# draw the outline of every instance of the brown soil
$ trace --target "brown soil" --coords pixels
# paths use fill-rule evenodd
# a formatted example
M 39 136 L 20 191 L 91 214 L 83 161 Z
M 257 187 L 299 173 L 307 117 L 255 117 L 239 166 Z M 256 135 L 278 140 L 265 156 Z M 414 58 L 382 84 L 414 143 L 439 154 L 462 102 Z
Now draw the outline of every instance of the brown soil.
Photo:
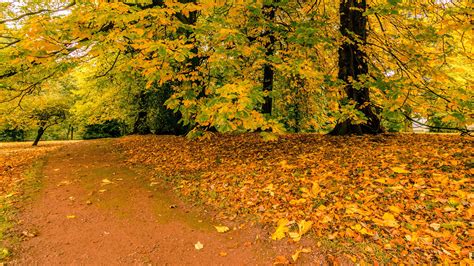
M 19 233 L 24 237 L 16 251 L 12 264 L 32 264 L 46 265 L 57 264 L 128 264 L 193 265 L 239 265 L 272 264 L 279 255 L 284 255 L 291 261 L 289 255 L 304 243 L 277 242 L 269 240 L 269 233 L 255 226 L 248 226 L 242 229 L 236 228 L 226 233 L 218 233 L 213 226 L 221 223 L 211 220 L 212 215 L 208 212 L 187 206 L 174 195 L 170 186 L 165 182 L 150 185 L 147 181 L 152 173 L 139 166 L 132 169 L 125 165 L 122 156 L 113 150 L 113 140 L 81 142 L 67 146 L 49 155 L 43 170 L 43 188 L 29 203 L 22 207 L 19 217 Z M 321 255 L 313 252 L 312 254 L 302 254 L 299 263 L 307 264 L 313 262 L 321 263 Z M 195 249 L 195 245 L 198 241 L 205 246 L 200 250 Z

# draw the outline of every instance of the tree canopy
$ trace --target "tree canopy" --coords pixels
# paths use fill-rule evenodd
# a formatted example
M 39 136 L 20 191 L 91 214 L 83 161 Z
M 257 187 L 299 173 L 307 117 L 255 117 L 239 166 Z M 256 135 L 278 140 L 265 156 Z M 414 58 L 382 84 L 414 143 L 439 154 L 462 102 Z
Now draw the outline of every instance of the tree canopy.
M 473 124 L 473 85 L 471 3 L 462 0 L 410 1 L 393 0 L 383 1 L 351 0 L 329 1 L 291 1 L 285 0 L 245 1 L 150 0 L 122 1 L 20 1 L 0 1 L 0 81 L 1 123 L 4 128 L 31 123 L 33 117 L 25 114 L 49 101 L 64 101 L 68 118 L 85 125 L 117 119 L 127 124 L 132 133 L 167 133 L 199 135 L 206 131 L 231 132 L 259 131 L 266 139 L 283 132 L 330 132 L 334 134 L 376 134 L 389 130 L 402 131 L 404 123 L 426 117 L 431 127 L 468 132 L 467 126 Z M 69 92 L 59 95 L 55 91 L 59 86 Z

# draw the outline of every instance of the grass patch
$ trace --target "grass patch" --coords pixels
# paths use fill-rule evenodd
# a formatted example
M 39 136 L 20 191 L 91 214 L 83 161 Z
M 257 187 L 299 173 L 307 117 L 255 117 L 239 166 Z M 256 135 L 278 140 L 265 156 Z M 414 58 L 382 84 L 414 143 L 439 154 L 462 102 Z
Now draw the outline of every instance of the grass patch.
M 12 189 L 11 192 L 5 195 L 0 195 L 0 262 L 5 262 L 11 257 L 14 246 L 17 245 L 20 239 L 18 235 L 14 233 L 13 229 L 16 224 L 16 218 L 18 210 L 16 204 L 19 202 L 31 201 L 42 187 L 42 173 L 46 158 L 42 158 L 36 160 L 27 170 L 20 174 L 22 178 Z

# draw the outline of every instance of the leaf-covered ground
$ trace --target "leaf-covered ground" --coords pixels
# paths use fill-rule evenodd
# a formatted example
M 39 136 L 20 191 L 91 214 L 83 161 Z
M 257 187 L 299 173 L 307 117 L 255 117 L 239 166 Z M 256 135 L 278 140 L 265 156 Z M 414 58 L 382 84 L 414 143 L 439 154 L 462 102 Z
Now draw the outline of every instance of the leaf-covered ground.
M 41 142 L 38 147 L 32 147 L 30 142 L 16 142 L 0 143 L 0 261 L 11 255 L 9 249 L 5 247 L 11 245 L 7 242 L 12 240 L 7 239 L 7 235 L 14 224 L 14 209 L 11 204 L 19 200 L 18 196 L 24 194 L 24 189 L 23 184 L 27 178 L 26 170 L 31 169 L 37 159 L 55 150 L 69 142 L 61 141 L 49 141 L 47 142 Z
M 46 142 L 41 142 L 38 147 L 33 147 L 30 142 L 14 142 L 0 143 L 0 195 L 4 196 L 6 194 L 13 193 L 14 187 L 18 185 L 23 179 L 22 173 L 24 169 L 31 165 L 34 159 L 53 151 L 65 144 L 72 142 L 56 141 L 50 141 Z
M 215 207 L 221 218 L 233 219 L 238 216 L 255 219 L 274 228 L 274 238 L 296 239 L 294 231 L 309 226 L 309 233 L 303 237 L 311 237 L 324 247 L 333 243 L 336 249 L 353 250 L 353 260 L 390 260 L 394 262 L 461 262 L 472 263 L 468 254 L 473 244 L 473 197 L 474 151 L 472 138 L 453 135 L 393 135 L 354 137 L 333 137 L 317 135 L 287 135 L 274 142 L 265 142 L 257 135 L 247 134 L 231 136 L 214 136 L 207 140 L 189 141 L 181 137 L 164 136 L 128 137 L 121 140 L 121 144 L 128 154 L 130 163 L 144 163 L 153 166 L 157 174 L 172 179 L 179 193 L 189 198 Z

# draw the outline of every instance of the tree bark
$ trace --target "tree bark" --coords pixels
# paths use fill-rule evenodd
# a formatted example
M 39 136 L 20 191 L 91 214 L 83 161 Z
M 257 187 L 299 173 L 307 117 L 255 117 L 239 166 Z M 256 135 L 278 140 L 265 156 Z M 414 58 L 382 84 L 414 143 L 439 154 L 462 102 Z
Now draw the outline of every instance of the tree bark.
M 266 63 L 263 68 L 263 92 L 266 94 L 264 98 L 264 102 L 262 106 L 262 113 L 272 115 L 272 98 L 270 94 L 273 90 L 274 78 L 274 71 L 273 67 L 270 63 Z M 268 36 L 268 41 L 265 45 L 266 52 L 265 50 L 266 59 L 269 60 L 270 57 L 274 55 L 274 46 L 276 42 L 276 38 L 275 37 L 272 29 L 268 29 L 265 35 Z M 269 4 L 263 6 L 264 17 L 268 20 L 269 23 L 273 23 L 275 19 L 276 8 L 273 4 Z
M 367 120 L 365 124 L 354 124 L 351 119 L 338 122 L 334 129 L 329 133 L 333 135 L 366 134 L 378 134 L 383 132 L 380 119 L 376 114 L 370 102 L 370 96 L 369 89 L 365 87 L 361 88 L 354 88 L 351 83 L 351 80 L 357 81 L 362 76 L 368 74 L 368 65 L 366 61 L 366 53 L 360 48 L 367 43 L 367 17 L 363 14 L 367 9 L 367 0 L 340 0 L 340 31 L 345 40 L 338 50 L 338 68 L 339 66 L 338 78 L 346 83 L 344 89 L 347 99 L 356 102 L 355 107 L 363 113 Z
M 46 129 L 42 126 L 40 126 L 38 130 L 37 135 L 32 145 L 33 146 L 37 146 Z

